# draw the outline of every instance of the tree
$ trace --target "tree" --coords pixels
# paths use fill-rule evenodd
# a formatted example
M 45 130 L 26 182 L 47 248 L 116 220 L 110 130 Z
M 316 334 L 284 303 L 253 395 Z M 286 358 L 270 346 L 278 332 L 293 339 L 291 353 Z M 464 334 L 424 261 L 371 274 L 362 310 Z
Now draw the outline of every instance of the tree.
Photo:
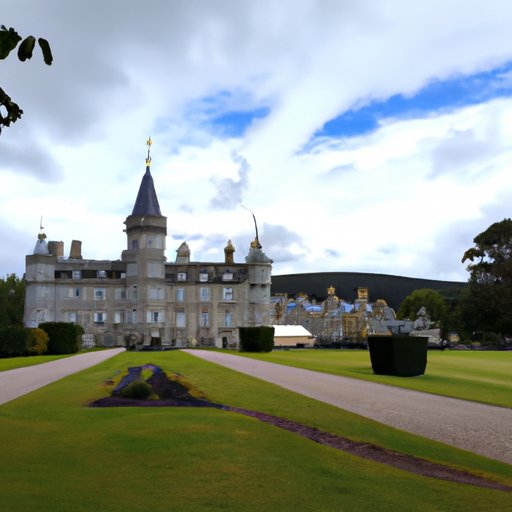
M 10 274 L 9 276 L 0 279 L 0 328 L 11 326 L 19 326 L 23 325 L 24 304 L 25 294 L 25 280 L 19 278 L 14 274 Z
M 512 335 L 512 219 L 506 219 L 495 223 L 474 238 L 475 247 L 469 249 L 463 254 L 462 262 L 471 261 L 467 268 L 470 273 L 468 292 L 463 304 L 462 313 L 463 319 L 467 327 L 472 330 L 505 335 Z
M 443 325 L 446 321 L 448 314 L 448 309 L 445 301 L 439 292 L 432 289 L 419 289 L 414 291 L 403 300 L 400 306 L 398 313 L 398 318 L 408 318 L 412 320 L 416 320 L 417 313 L 421 307 L 425 307 L 429 316 L 435 324 L 439 323 Z
M 17 55 L 19 60 L 23 62 L 32 57 L 36 41 L 35 37 L 31 35 L 22 40 L 22 38 L 12 27 L 8 29 L 2 24 L 0 27 L 0 60 L 6 59 L 13 50 L 18 47 Z M 0 134 L 3 127 L 15 122 L 22 117 L 23 111 L 0 86 Z M 43 55 L 44 62 L 48 65 L 52 64 L 53 58 L 50 46 L 47 40 L 43 38 L 39 38 L 38 43 Z

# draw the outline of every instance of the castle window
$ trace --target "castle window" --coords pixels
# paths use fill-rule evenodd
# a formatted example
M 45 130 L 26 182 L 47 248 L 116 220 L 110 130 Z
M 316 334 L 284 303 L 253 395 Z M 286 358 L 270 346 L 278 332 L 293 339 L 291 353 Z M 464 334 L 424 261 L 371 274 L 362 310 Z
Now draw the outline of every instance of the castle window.
M 184 302 L 185 292 L 184 288 L 176 288 L 176 302 Z
M 163 312 L 155 311 L 147 311 L 146 317 L 148 323 L 154 323 L 163 322 Z
M 233 300 L 233 288 L 229 287 L 230 288 L 223 288 L 223 300 L 225 300 L 229 301 Z
M 203 327 L 208 327 L 209 325 L 209 316 L 208 309 L 203 307 L 200 316 L 200 326 Z
M 202 270 L 199 275 L 199 281 L 202 282 L 207 282 L 208 280 L 208 275 L 207 271 L 203 270 Z
M 105 322 L 106 316 L 104 312 L 102 311 L 97 311 L 95 312 L 94 313 L 94 323 L 97 323 L 102 324 Z
M 228 310 L 226 310 L 224 316 L 224 323 L 225 327 L 232 327 L 232 312 Z
M 186 324 L 186 320 L 185 313 L 184 311 L 176 311 L 176 327 L 179 328 L 185 328 Z
M 186 281 L 187 277 L 187 274 L 184 272 L 179 272 L 177 275 L 177 280 L 180 281 Z
M 225 281 L 232 281 L 233 279 L 233 274 L 230 270 L 226 270 L 223 274 L 222 278 L 224 282 Z
M 95 288 L 94 291 L 94 300 L 105 300 L 105 289 L 103 288 Z
M 73 270 L 72 273 L 72 278 L 75 279 L 81 279 L 81 271 L 79 270 Z
M 114 314 L 114 322 L 115 324 L 119 324 L 124 322 L 124 311 L 115 311 Z
M 71 298 L 79 298 L 80 296 L 80 288 L 76 287 L 77 288 L 72 287 L 68 289 L 68 297 Z
M 150 287 L 149 290 L 149 299 L 152 300 L 163 300 L 164 298 L 164 291 L 162 288 L 156 287 Z
M 67 315 L 67 322 L 76 323 L 77 319 L 77 313 L 75 312 L 68 312 Z
M 209 299 L 209 288 L 205 287 L 201 287 L 200 290 L 200 301 L 208 301 Z
M 133 239 L 131 242 L 131 248 L 134 249 L 138 249 L 138 239 Z
M 115 291 L 115 299 L 118 300 L 122 299 L 126 299 L 126 290 L 123 288 L 116 288 Z

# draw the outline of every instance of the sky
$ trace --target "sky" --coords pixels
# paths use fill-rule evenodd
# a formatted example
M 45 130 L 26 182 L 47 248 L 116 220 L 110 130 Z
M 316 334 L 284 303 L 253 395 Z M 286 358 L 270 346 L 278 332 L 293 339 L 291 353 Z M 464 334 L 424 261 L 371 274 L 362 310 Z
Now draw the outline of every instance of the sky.
M 317 272 L 365 272 L 464 282 L 469 276 L 461 259 L 476 235 L 512 214 L 512 3 L 501 0 L 251 0 L 87 0 L 0 0 L 1 23 L 25 35 L 47 38 L 53 50 L 54 64 L 46 66 L 37 50 L 30 61 L 19 62 L 14 54 L 0 62 L 0 85 L 24 110 L 23 118 L 0 134 L 0 276 L 24 273 L 25 255 L 32 253 L 42 221 L 48 240 L 64 241 L 66 257 L 73 239 L 82 240 L 82 256 L 91 259 L 119 259 L 126 244 L 123 221 L 131 212 L 145 168 L 146 142 L 151 135 L 152 173 L 162 213 L 168 220 L 166 259 L 174 262 L 179 245 L 186 240 L 193 261 L 223 261 L 223 250 L 229 238 L 235 244 L 235 262 L 243 262 L 254 234 L 253 211 L 264 251 L 273 261 L 273 274 Z

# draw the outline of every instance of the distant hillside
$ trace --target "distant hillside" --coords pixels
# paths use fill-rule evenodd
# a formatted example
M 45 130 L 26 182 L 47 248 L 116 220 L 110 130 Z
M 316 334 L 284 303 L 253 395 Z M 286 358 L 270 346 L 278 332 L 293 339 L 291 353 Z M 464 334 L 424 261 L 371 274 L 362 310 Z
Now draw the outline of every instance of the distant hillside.
M 416 289 L 428 288 L 440 291 L 446 289 L 463 287 L 467 283 L 461 282 L 431 280 L 380 274 L 345 272 L 322 272 L 300 274 L 272 275 L 272 295 L 286 293 L 291 296 L 303 291 L 311 298 L 315 298 L 320 301 L 325 299 L 327 295 L 327 288 L 331 285 L 335 287 L 337 296 L 349 302 L 353 302 L 357 298 L 357 287 L 366 287 L 369 291 L 369 299 L 372 303 L 378 299 L 384 299 L 392 307 L 397 310 L 404 298 Z

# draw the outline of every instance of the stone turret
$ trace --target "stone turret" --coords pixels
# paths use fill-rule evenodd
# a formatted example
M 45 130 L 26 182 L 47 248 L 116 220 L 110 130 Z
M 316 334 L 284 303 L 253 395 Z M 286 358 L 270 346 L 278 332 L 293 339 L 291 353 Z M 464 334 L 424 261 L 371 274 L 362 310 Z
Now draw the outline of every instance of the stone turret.
M 122 259 L 126 264 L 126 278 L 127 294 L 132 300 L 132 322 L 142 336 L 146 345 L 164 337 L 163 326 L 165 315 L 165 254 L 167 227 L 167 218 L 161 215 L 159 204 L 150 170 L 151 160 L 150 153 L 151 139 L 147 141 L 148 149 L 148 155 L 146 159 L 146 170 L 141 182 L 135 203 L 131 214 L 125 220 L 127 240 L 127 248 L 122 254 Z
M 267 317 L 270 305 L 271 291 L 271 282 L 272 260 L 266 256 L 257 237 L 250 245 L 249 252 L 245 259 L 248 265 L 249 289 L 249 326 L 253 326 L 266 325 L 269 320 Z

